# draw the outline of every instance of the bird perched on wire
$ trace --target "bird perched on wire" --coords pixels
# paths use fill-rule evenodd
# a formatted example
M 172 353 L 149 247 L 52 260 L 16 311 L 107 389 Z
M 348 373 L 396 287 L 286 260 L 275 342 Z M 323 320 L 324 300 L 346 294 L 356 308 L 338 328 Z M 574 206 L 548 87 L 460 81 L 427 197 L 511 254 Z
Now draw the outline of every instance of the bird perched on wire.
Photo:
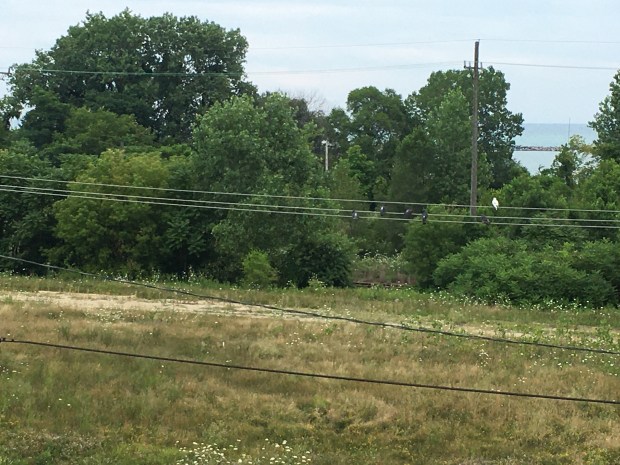
M 499 202 L 496 197 L 493 197 L 492 201 L 491 203 L 495 210 L 498 210 L 499 204 Z
M 422 223 L 425 224 L 427 223 L 428 217 L 428 213 L 425 207 L 422 211 L 421 215 Z
M 404 213 L 403 215 L 405 219 L 411 219 L 413 216 L 413 209 L 411 208 L 407 208 Z
M 486 224 L 484 225 L 489 225 L 490 223 L 490 222 L 489 218 L 485 215 L 481 215 L 480 219 L 482 223 Z
M 384 217 L 387 213 L 386 207 L 382 205 L 380 208 L 380 216 Z

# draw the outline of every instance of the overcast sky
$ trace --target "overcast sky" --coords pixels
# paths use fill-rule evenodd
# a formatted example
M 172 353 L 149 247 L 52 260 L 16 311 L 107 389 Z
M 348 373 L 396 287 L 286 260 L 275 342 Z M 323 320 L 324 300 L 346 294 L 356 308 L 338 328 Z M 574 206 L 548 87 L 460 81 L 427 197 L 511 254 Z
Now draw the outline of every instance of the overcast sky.
M 475 39 L 481 39 L 480 58 L 484 66 L 492 65 L 504 72 L 511 87 L 508 98 L 510 110 L 523 113 L 526 123 L 585 123 L 592 120 L 600 102 L 609 92 L 609 85 L 620 66 L 620 2 L 616 0 L 473 0 L 460 2 L 456 0 L 305 0 L 166 0 L 53 0 L 0 0 L 0 72 L 15 63 L 31 62 L 36 48 L 46 50 L 73 25 L 83 22 L 87 10 L 113 16 L 126 8 L 143 16 L 153 16 L 168 12 L 181 16 L 196 16 L 230 29 L 239 29 L 250 43 L 246 66 L 248 77 L 262 91 L 282 90 L 294 95 L 313 96 L 324 103 L 324 109 L 344 105 L 349 91 L 364 86 L 394 89 L 404 97 L 423 86 L 432 71 L 463 68 L 463 62 L 472 60 Z M 7 89 L 0 85 L 1 94 Z

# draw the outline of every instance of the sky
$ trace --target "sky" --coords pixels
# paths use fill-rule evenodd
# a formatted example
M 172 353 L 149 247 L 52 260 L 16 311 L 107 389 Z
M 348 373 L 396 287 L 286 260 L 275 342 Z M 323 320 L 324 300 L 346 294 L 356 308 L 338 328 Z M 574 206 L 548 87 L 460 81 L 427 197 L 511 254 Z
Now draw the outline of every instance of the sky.
M 311 99 L 314 105 L 326 111 L 334 107 L 345 107 L 348 92 L 366 86 L 395 90 L 404 98 L 424 86 L 433 71 L 463 68 L 465 61 L 472 62 L 475 41 L 480 40 L 480 60 L 483 67 L 491 66 L 502 71 L 511 86 L 508 96 L 508 106 L 511 111 L 523 114 L 526 123 L 585 123 L 592 121 L 601 101 L 609 94 L 609 86 L 620 66 L 620 29 L 616 26 L 620 13 L 620 2 L 612 0 L 472 0 L 465 2 L 454 0 L 307 0 L 165 0 L 53 0 L 0 0 L 0 72 L 5 71 L 13 64 L 33 61 L 35 49 L 47 50 L 72 26 L 84 21 L 87 12 L 102 12 L 109 18 L 126 8 L 144 17 L 161 15 L 166 12 L 179 16 L 196 16 L 202 20 L 216 23 L 227 29 L 239 29 L 249 42 L 246 66 L 247 77 L 261 91 L 279 91 Z M 7 92 L 5 84 L 0 82 L 0 96 Z

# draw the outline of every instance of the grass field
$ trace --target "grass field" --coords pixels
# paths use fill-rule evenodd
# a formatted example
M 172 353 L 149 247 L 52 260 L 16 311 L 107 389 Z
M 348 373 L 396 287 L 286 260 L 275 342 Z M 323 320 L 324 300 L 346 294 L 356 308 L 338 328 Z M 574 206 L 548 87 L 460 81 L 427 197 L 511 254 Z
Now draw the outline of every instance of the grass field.
M 16 464 L 306 464 L 442 464 L 467 465 L 560 464 L 615 465 L 620 464 L 620 406 L 471 394 L 310 378 L 85 353 L 1 342 L 0 347 L 0 465 Z M 321 319 L 301 319 L 259 308 L 233 312 L 234 305 L 208 302 L 156 290 L 87 280 L 23 278 L 0 276 L 0 336 L 11 338 L 218 363 L 418 383 L 591 398 L 620 400 L 620 360 L 617 356 L 453 338 Z M 620 312 L 616 309 L 589 310 L 546 303 L 537 308 L 488 307 L 439 295 L 420 295 L 410 289 L 371 289 L 335 290 L 318 287 L 304 290 L 248 291 L 220 287 L 211 283 L 169 284 L 204 294 L 338 315 L 441 329 L 556 343 L 620 350 Z M 108 295 L 109 305 L 59 303 L 44 291 Z M 122 295 L 130 303 L 116 309 L 114 297 Z M 196 311 L 181 311 L 181 299 L 193 304 Z M 167 299 L 177 299 L 177 308 Z

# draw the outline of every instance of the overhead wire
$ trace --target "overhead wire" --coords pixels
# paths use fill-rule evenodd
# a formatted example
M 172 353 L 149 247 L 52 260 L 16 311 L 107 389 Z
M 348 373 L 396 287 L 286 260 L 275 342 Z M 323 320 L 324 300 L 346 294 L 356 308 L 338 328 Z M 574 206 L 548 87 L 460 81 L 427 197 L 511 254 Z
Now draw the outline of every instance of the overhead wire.
M 380 47 L 400 47 L 414 45 L 429 45 L 459 43 L 470 43 L 478 40 L 482 42 L 532 43 L 547 44 L 573 44 L 596 45 L 620 45 L 620 41 L 606 40 L 555 39 L 534 39 L 491 37 L 481 37 L 479 38 L 446 39 L 405 41 L 401 42 L 379 42 L 328 44 L 309 44 L 269 46 L 255 46 L 249 45 L 249 51 L 273 51 L 284 50 L 307 49 L 351 48 Z M 41 49 L 41 47 L 28 47 L 12 45 L 1 45 L 0 49 L 11 49 L 36 50 Z M 225 51 L 225 48 L 215 48 L 207 47 L 207 51 Z
M 352 317 L 337 315 L 328 315 L 318 312 L 286 308 L 267 304 L 255 303 L 211 295 L 197 293 L 181 289 L 140 282 L 87 272 L 76 269 L 47 264 L 2 254 L 0 254 L 0 259 L 20 262 L 52 270 L 68 272 L 106 281 L 124 284 L 183 295 L 232 304 L 261 308 L 286 314 L 328 320 L 407 331 L 490 342 L 541 347 L 554 349 L 610 355 L 620 355 L 619 351 L 607 349 L 565 345 L 480 335 L 422 327 L 416 327 L 404 324 L 372 321 Z
M 142 359 L 164 362 L 221 368 L 229 370 L 238 370 L 321 379 L 369 384 L 395 386 L 444 391 L 525 398 L 612 405 L 620 405 L 620 401 L 611 399 L 600 399 L 580 397 L 508 391 L 430 384 L 391 380 L 356 377 L 268 368 L 228 363 L 211 362 L 150 355 L 74 346 L 37 341 L 13 339 L 2 337 L 0 343 L 7 343 L 34 346 L 51 349 L 67 350 L 90 353 Z
M 338 198 L 310 196 L 302 196 L 256 193 L 248 193 L 184 189 L 130 185 L 71 180 L 65 180 L 0 174 L 0 179 L 9 179 L 53 183 L 85 185 L 140 190 L 149 190 L 167 192 L 230 196 L 261 197 L 271 198 L 336 202 L 351 203 L 371 203 L 370 201 L 362 199 Z M 612 214 L 620 213 L 620 210 L 596 209 L 544 207 L 533 207 L 502 205 L 501 209 L 506 210 L 546 211 L 567 212 L 599 213 Z M 372 203 L 387 205 L 406 205 L 451 208 L 464 208 L 469 209 L 471 205 L 465 204 L 400 201 L 377 200 Z M 485 207 L 492 208 L 490 205 Z M 477 207 L 483 207 L 483 204 Z
M 241 203 L 212 201 L 203 201 L 162 197 L 136 196 L 125 194 L 103 193 L 98 192 L 58 190 L 42 188 L 32 188 L 20 186 L 12 186 L 0 185 L 0 191 L 12 193 L 41 195 L 78 198 L 149 205 L 174 206 L 180 207 L 249 212 L 300 215 L 343 218 L 351 218 L 350 212 L 344 213 L 344 209 L 283 205 Z M 493 224 L 508 226 L 529 226 L 607 229 L 620 229 L 620 226 L 583 224 L 558 224 L 553 221 L 617 222 L 617 220 L 599 220 L 552 218 L 545 217 L 494 217 L 499 218 L 529 221 L 525 223 L 505 222 L 498 222 L 494 220 Z M 472 217 L 447 213 L 435 213 L 432 222 L 444 223 L 479 224 L 478 220 Z M 356 211 L 355 219 L 374 218 L 379 220 L 410 221 L 400 213 L 391 212 L 390 215 L 399 215 L 399 217 L 381 217 L 374 211 L 371 216 L 362 216 Z M 462 218 L 458 220 L 443 219 L 451 217 Z M 548 223 L 534 223 L 530 221 L 548 221 Z M 196 202 L 191 204 L 182 203 L 185 201 Z M 325 213 L 331 211 L 336 213 Z
M 15 193 L 42 195 L 60 197 L 66 198 L 70 195 L 74 198 L 78 198 L 90 200 L 101 200 L 106 201 L 128 203 L 148 205 L 170 206 L 190 208 L 233 211 L 248 212 L 282 214 L 328 217 L 344 218 L 348 218 L 348 215 L 343 215 L 324 213 L 317 213 L 302 211 L 297 211 L 269 210 L 258 208 L 251 208 L 217 205 L 210 205 L 182 204 L 171 201 L 167 202 L 161 201 L 138 200 L 129 198 L 117 198 L 95 194 L 91 195 L 77 195 L 63 193 L 53 192 L 29 191 L 25 190 L 5 189 L 0 187 L 0 191 Z
M 367 71 L 379 71 L 418 68 L 446 66 L 453 66 L 461 62 L 456 60 L 450 61 L 418 63 L 357 67 L 335 68 L 306 69 L 294 70 L 246 70 L 239 72 L 216 72 L 212 71 L 198 72 L 169 72 L 147 71 L 97 70 L 74 70 L 30 67 L 23 66 L 19 68 L 20 71 L 52 75 L 57 74 L 92 76 L 108 76 L 143 77 L 147 78 L 162 77 L 181 77 L 190 78 L 220 76 L 235 77 L 242 77 L 248 75 L 273 75 L 318 74 L 343 73 Z M 11 73 L 10 69 L 7 73 Z
M 543 68 L 547 68 L 585 70 L 617 71 L 618 71 L 618 67 L 602 66 L 572 65 L 573 64 L 558 64 L 526 63 L 503 62 L 491 61 L 485 61 L 484 64 L 486 65 L 511 66 L 520 67 Z
M 21 71 L 31 72 L 43 74 L 69 74 L 86 76 L 91 75 L 95 76 L 142 77 L 148 78 L 163 77 L 179 77 L 190 78 L 219 76 L 236 77 L 242 77 L 248 75 L 286 75 L 309 74 L 322 74 L 393 70 L 432 67 L 440 67 L 460 65 L 461 61 L 454 60 L 450 61 L 419 63 L 412 63 L 359 67 L 286 70 L 246 70 L 239 72 L 212 72 L 208 71 L 199 73 L 185 72 L 128 71 L 78 70 L 72 70 L 22 67 Z M 567 64 L 523 63 L 498 61 L 489 60 L 483 63 L 487 65 L 558 69 L 567 69 L 601 71 L 617 71 L 618 67 L 608 66 L 595 66 Z M 1 73 L 9 76 L 13 72 L 9 69 Z
M 181 199 L 165 197 L 144 196 L 125 194 L 45 188 L 0 184 L 0 192 L 23 194 L 42 195 L 66 198 L 70 197 L 90 200 L 109 201 L 148 205 L 173 206 L 187 208 L 281 214 L 314 216 L 319 217 L 352 218 L 349 210 L 327 207 L 302 206 L 275 204 L 258 204 L 239 202 L 227 202 L 211 200 Z M 539 217 L 498 216 L 490 218 L 493 225 L 506 226 L 537 227 L 550 227 L 592 229 L 620 229 L 620 219 L 599 219 Z M 480 218 L 460 214 L 437 212 L 432 214 L 432 221 L 438 223 L 480 224 Z M 390 216 L 382 216 L 376 212 L 363 212 L 355 210 L 355 220 L 367 218 L 373 218 L 377 220 L 398 221 L 410 221 L 411 219 L 398 212 L 389 212 Z M 561 223 L 569 221 L 580 223 L 613 223 L 611 224 L 571 224 Z M 358 199 L 356 203 L 368 203 Z M 497 219 L 503 219 L 509 221 L 497 221 Z
M 481 41 L 488 42 L 505 42 L 528 43 L 564 44 L 575 44 L 598 45 L 620 45 L 620 41 L 591 40 L 567 39 L 537 39 L 509 38 L 489 37 L 480 39 Z
M 161 200 L 173 202 L 178 202 L 179 206 L 189 207 L 204 204 L 208 204 L 230 206 L 243 206 L 273 208 L 280 208 L 297 209 L 315 211 L 319 210 L 323 212 L 337 212 L 342 211 L 342 209 L 326 207 L 317 207 L 297 205 L 269 204 L 260 204 L 241 202 L 229 202 L 210 200 L 203 200 L 168 197 L 144 196 L 103 192 L 83 191 L 63 189 L 40 188 L 36 187 L 0 184 L 0 189 L 7 188 L 6 191 L 12 192 L 10 188 L 15 188 L 14 192 L 36 193 L 39 192 L 52 192 L 64 195 L 70 195 L 79 194 L 87 196 L 92 195 L 94 199 L 102 199 L 106 197 L 117 198 L 125 198 L 141 200 Z M 189 202 L 185 205 L 181 202 Z
M 343 48 L 362 48 L 385 47 L 400 47 L 414 45 L 429 45 L 453 43 L 471 43 L 477 39 L 447 39 L 445 40 L 434 40 L 416 41 L 404 42 L 372 43 L 350 44 L 329 44 L 307 45 L 299 45 L 264 47 L 251 47 L 250 50 L 261 50 L 270 51 L 285 50 L 308 49 L 320 49 Z

